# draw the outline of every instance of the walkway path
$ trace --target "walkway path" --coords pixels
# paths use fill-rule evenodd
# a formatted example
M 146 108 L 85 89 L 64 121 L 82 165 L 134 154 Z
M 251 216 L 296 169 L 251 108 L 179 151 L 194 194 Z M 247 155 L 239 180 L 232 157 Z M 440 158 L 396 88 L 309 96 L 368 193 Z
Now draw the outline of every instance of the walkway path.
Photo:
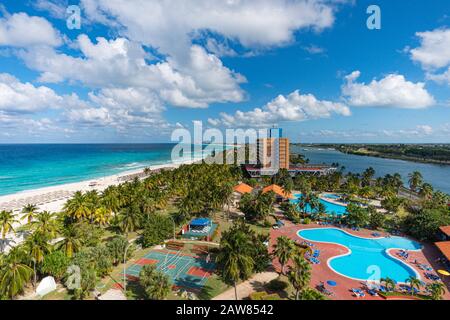
M 279 274 L 275 272 L 263 272 L 257 274 L 250 279 L 238 285 L 237 288 L 238 299 L 241 300 L 247 297 L 252 293 L 263 287 L 264 285 L 272 280 L 278 278 Z M 235 291 L 233 287 L 228 290 L 220 294 L 211 300 L 235 300 Z

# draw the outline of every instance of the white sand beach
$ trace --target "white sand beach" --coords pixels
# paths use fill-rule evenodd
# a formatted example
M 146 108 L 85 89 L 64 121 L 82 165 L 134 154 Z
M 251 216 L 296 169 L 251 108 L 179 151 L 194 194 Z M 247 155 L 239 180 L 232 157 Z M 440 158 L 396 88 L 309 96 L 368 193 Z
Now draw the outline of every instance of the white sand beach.
M 15 230 L 27 222 L 22 219 L 22 208 L 28 204 L 33 204 L 37 206 L 39 211 L 44 211 L 57 212 L 61 211 L 67 200 L 77 191 L 89 191 L 96 190 L 100 192 L 112 185 L 117 185 L 136 176 L 144 177 L 142 167 L 141 169 L 123 172 L 115 175 L 73 183 L 65 184 L 25 191 L 9 195 L 0 196 L 0 210 L 10 210 L 17 215 L 15 218 L 21 222 L 14 224 Z M 23 241 L 24 237 L 23 233 L 18 232 L 17 234 L 12 233 L 8 234 L 5 240 L 0 242 L 0 252 L 7 252 L 13 247 L 19 244 Z M 175 168 L 183 164 L 191 164 L 201 159 L 194 159 L 176 163 L 169 163 L 158 165 L 148 166 L 147 168 L 153 171 L 164 169 Z

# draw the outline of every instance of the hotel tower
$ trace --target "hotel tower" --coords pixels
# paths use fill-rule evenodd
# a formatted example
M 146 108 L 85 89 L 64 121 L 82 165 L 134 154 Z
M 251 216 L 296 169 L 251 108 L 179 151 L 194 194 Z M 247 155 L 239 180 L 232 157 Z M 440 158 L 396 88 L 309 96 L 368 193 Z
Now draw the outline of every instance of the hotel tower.
M 272 170 L 285 169 L 289 169 L 289 159 L 290 155 L 289 144 L 289 139 L 282 136 L 282 128 L 272 128 L 268 130 L 268 138 L 259 138 L 257 141 L 257 159 L 262 169 Z

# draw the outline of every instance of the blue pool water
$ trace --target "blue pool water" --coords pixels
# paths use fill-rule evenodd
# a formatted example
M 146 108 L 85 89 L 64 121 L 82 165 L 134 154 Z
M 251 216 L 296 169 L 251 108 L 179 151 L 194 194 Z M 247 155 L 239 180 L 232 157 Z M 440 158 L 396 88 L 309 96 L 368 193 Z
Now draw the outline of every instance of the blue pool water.
M 341 215 L 346 214 L 346 207 L 344 206 L 338 205 L 334 203 L 327 201 L 323 199 L 320 199 L 320 202 L 325 205 L 326 211 L 329 214 Z M 291 202 L 292 203 L 297 204 L 302 196 L 302 194 L 294 194 L 295 199 L 290 200 Z M 307 213 L 311 213 L 311 209 L 309 205 L 307 205 L 305 209 Z
M 325 242 L 343 245 L 351 250 L 350 254 L 333 258 L 329 260 L 329 266 L 336 272 L 348 277 L 364 281 L 369 280 L 378 280 L 381 278 L 389 277 L 398 282 L 404 282 L 410 276 L 418 276 L 414 270 L 404 263 L 388 255 L 387 250 L 394 248 L 408 250 L 418 250 L 423 247 L 418 243 L 402 237 L 397 237 L 370 239 L 357 237 L 336 228 L 326 228 L 322 229 L 316 229 L 302 230 L 298 232 L 298 236 L 309 241 Z
M 330 194 L 326 194 L 324 197 L 337 200 L 340 199 L 340 196 L 336 194 L 333 194 L 329 193 Z

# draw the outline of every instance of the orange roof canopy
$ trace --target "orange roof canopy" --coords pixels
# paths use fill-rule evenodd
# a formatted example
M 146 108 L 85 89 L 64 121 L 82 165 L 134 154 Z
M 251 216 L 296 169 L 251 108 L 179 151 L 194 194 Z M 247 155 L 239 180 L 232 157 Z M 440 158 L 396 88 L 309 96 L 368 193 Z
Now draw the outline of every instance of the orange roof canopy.
M 262 193 L 264 193 L 272 191 L 276 194 L 284 198 L 294 199 L 294 195 L 293 197 L 292 193 L 286 193 L 283 188 L 277 185 L 273 184 L 264 188 L 262 191 Z
M 446 236 L 450 236 L 450 226 L 441 226 L 440 229 Z
M 235 191 L 242 194 L 249 193 L 251 193 L 253 190 L 254 189 L 250 186 L 244 183 L 242 183 L 234 187 L 234 191 Z
M 445 241 L 441 242 L 436 242 L 435 244 L 446 258 L 450 261 L 450 241 Z

